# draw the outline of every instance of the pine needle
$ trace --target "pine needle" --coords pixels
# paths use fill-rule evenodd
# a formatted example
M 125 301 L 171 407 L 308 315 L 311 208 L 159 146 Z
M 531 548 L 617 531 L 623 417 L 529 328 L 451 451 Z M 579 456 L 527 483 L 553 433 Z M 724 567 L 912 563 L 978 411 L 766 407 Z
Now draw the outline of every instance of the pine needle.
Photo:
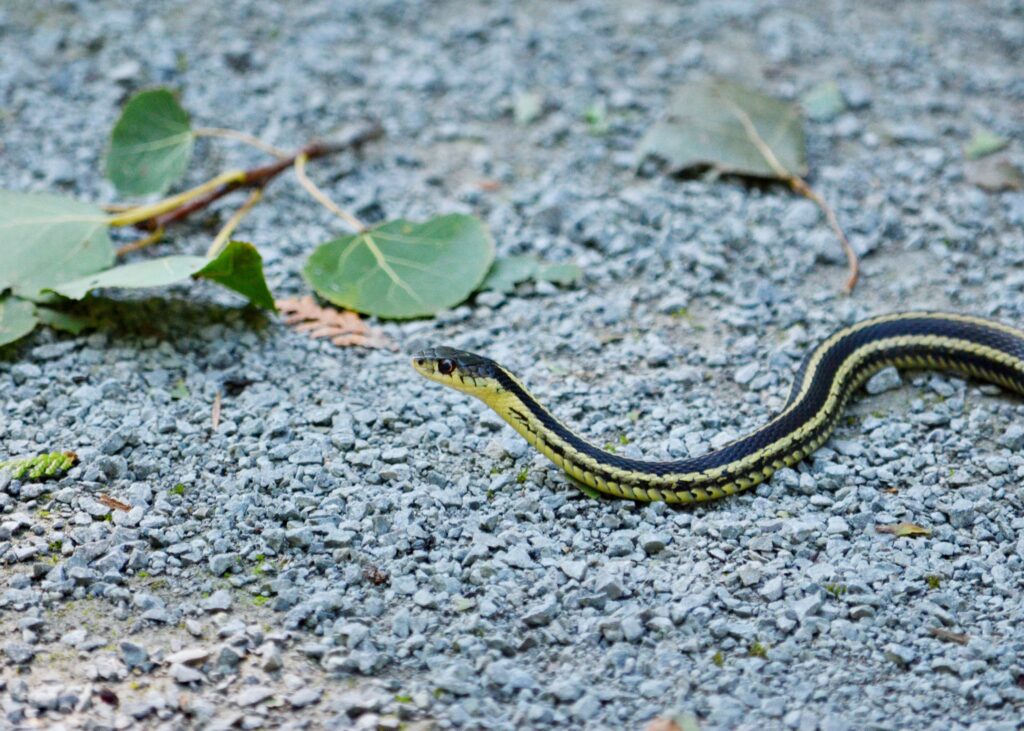
M 319 306 L 310 295 L 295 299 L 276 300 L 276 305 L 283 315 L 285 323 L 299 332 L 303 332 L 314 338 L 329 338 L 333 344 L 342 347 L 351 347 L 386 348 L 394 350 L 395 346 L 378 330 L 370 327 L 354 312 Z

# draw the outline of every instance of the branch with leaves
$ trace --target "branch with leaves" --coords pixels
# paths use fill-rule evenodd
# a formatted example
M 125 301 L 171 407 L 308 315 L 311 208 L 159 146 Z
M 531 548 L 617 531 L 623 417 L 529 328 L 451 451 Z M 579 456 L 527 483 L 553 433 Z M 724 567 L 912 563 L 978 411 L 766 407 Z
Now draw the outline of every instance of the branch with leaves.
M 11 264 L 0 273 L 0 346 L 23 337 L 41 323 L 77 332 L 89 323 L 60 309 L 61 298 L 80 300 L 96 289 L 157 287 L 192 279 L 208 279 L 236 292 L 256 307 L 273 310 L 276 305 L 263 277 L 262 259 L 253 244 L 231 240 L 244 218 L 262 200 L 267 184 L 289 169 L 309 195 L 342 220 L 352 233 L 319 245 L 302 272 L 318 294 L 333 303 L 361 313 L 396 319 L 431 315 L 461 303 L 479 289 L 494 265 L 494 243 L 484 224 L 471 215 L 439 216 L 420 223 L 394 219 L 369 228 L 317 187 L 306 170 L 309 162 L 345 151 L 358 151 L 384 134 L 380 124 L 361 124 L 336 140 L 312 143 L 289 153 L 243 132 L 215 127 L 192 128 L 190 118 L 171 90 L 155 89 L 139 93 L 129 100 L 113 129 L 104 171 L 124 196 L 163 195 L 185 176 L 197 137 L 212 137 L 245 143 L 274 158 L 272 162 L 245 170 L 228 170 L 199 185 L 151 203 L 100 207 L 61 196 L 0 190 L 0 254 Z M 164 239 L 169 228 L 239 190 L 249 194 L 224 222 L 203 256 L 174 255 L 143 259 L 115 266 L 116 259 L 144 250 Z M 115 249 L 108 231 L 120 227 L 133 227 L 148 233 Z M 368 336 L 354 341 L 374 343 Z
M 839 223 L 835 213 L 822 196 L 804 181 L 807 165 L 802 116 L 799 107 L 728 81 L 710 80 L 684 85 L 675 91 L 666 118 L 654 125 L 640 142 L 638 149 L 640 157 L 654 156 L 663 159 L 677 172 L 707 166 L 721 173 L 780 180 L 795 192 L 808 198 L 824 212 L 828 223 L 835 233 L 847 259 L 848 276 L 844 286 L 844 293 L 852 293 L 859 278 L 859 260 Z

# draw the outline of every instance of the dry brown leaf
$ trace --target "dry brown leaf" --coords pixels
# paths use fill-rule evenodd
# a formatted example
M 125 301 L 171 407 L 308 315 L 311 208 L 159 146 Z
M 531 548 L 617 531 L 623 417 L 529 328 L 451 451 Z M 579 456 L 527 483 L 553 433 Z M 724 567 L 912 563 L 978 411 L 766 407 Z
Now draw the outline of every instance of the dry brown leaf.
M 222 401 L 221 392 L 218 390 L 215 395 L 213 403 L 211 416 L 212 430 L 216 431 L 219 426 L 221 417 Z
M 680 727 L 671 719 L 658 717 L 651 720 L 646 727 L 644 731 L 681 731 Z
M 937 627 L 932 627 L 929 631 L 934 636 L 939 639 L 954 642 L 963 645 L 968 644 L 970 638 L 964 634 L 957 633 Z
M 657 717 L 651 720 L 643 731 L 699 731 L 699 726 L 695 717 L 691 714 L 683 714 L 666 717 Z
M 900 537 L 930 536 L 933 532 L 928 528 L 911 523 L 897 523 L 899 524 L 876 525 L 875 530 L 879 533 L 891 534 Z
M 283 314 L 285 323 L 313 338 L 329 338 L 333 344 L 343 347 L 352 346 L 395 349 L 394 345 L 380 331 L 370 327 L 355 312 L 320 306 L 308 295 L 300 298 L 277 300 L 276 305 Z
M 105 494 L 100 494 L 98 501 L 106 507 L 127 512 L 131 510 L 131 505 Z

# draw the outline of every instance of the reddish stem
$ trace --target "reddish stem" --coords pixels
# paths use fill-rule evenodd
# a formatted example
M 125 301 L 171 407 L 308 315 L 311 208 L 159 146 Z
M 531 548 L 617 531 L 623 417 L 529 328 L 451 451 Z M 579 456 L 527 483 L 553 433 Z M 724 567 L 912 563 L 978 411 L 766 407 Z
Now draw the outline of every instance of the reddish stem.
M 169 224 L 182 220 L 196 212 L 206 208 L 219 199 L 240 188 L 263 188 L 274 178 L 293 165 L 296 159 L 303 154 L 310 160 L 350 149 L 357 150 L 366 144 L 383 136 L 383 129 L 379 123 L 374 122 L 355 129 L 344 138 L 335 142 L 314 142 L 284 159 L 246 170 L 242 180 L 225 184 L 206 194 L 190 201 L 171 211 L 136 223 L 137 228 L 153 231 L 164 228 Z

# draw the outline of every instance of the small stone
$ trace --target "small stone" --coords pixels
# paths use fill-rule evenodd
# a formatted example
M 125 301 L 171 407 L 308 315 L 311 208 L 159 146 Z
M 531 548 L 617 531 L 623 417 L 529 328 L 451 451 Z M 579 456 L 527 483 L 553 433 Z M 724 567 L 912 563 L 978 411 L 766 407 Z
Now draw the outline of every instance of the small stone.
M 120 643 L 120 647 L 125 665 L 130 669 L 135 667 L 142 668 L 148 663 L 149 659 L 148 651 L 143 647 L 131 641 L 125 640 Z
M 735 372 L 734 377 L 735 382 L 741 385 L 746 385 L 752 381 L 757 374 L 760 367 L 760 363 L 754 362 L 740 368 Z
M 850 534 L 850 527 L 846 520 L 840 516 L 833 516 L 828 519 L 827 529 L 827 533 L 831 535 L 839 535 L 846 536 Z
M 615 600 L 622 598 L 626 594 L 626 590 L 621 581 L 617 576 L 611 575 L 606 575 L 599 578 L 597 584 L 597 591 L 604 594 L 610 599 Z
M 65 644 L 72 647 L 77 647 L 85 641 L 88 635 L 87 631 L 84 629 L 77 629 L 65 633 L 60 639 L 61 643 Z
M 317 703 L 321 698 L 323 691 L 321 688 L 315 688 L 306 686 L 296 691 L 286 699 L 293 708 L 302 708 Z
M 573 702 L 582 696 L 584 691 L 584 686 L 582 682 L 575 680 L 558 680 L 550 688 L 549 692 L 560 701 L 564 703 Z
M 770 579 L 763 585 L 759 591 L 760 595 L 769 601 L 778 601 L 783 595 L 784 588 L 783 584 L 783 580 L 781 576 L 777 576 Z
M 26 664 L 30 662 L 35 654 L 35 649 L 26 643 L 14 641 L 7 643 L 4 647 L 4 652 L 11 661 L 16 664 Z
M 739 568 L 737 574 L 743 586 L 746 587 L 752 586 L 760 581 L 762 574 L 762 564 L 755 562 L 751 562 Z
M 144 592 L 138 592 L 133 597 L 132 602 L 135 607 L 143 611 L 147 611 L 153 609 L 163 609 L 165 605 L 162 599 L 152 594 Z
M 807 617 L 816 614 L 821 607 L 822 603 L 820 597 L 816 594 L 811 594 L 791 604 L 790 613 L 793 617 L 801 622 L 805 621 Z
M 641 535 L 639 539 L 641 547 L 647 555 L 654 555 L 664 550 L 667 545 L 671 542 L 672 538 L 670 535 L 663 533 L 646 533 Z
M 238 564 L 240 558 L 238 553 L 222 553 L 210 556 L 208 563 L 210 571 L 214 576 L 220 576 L 226 573 Z
M 210 654 L 208 650 L 202 647 L 197 646 L 183 649 L 169 655 L 164 658 L 165 662 L 172 664 L 176 664 L 193 665 L 200 664 L 208 658 Z
M 177 683 L 184 685 L 192 683 L 205 681 L 205 676 L 198 670 L 183 664 L 172 664 L 170 671 L 171 678 Z
M 526 569 L 536 567 L 536 563 L 530 556 L 527 550 L 524 546 L 514 546 L 505 553 L 505 562 L 512 567 Z
M 427 589 L 418 589 L 413 596 L 413 601 L 419 606 L 425 608 L 436 608 L 437 602 L 434 596 Z
M 559 606 L 554 597 L 550 597 L 541 604 L 530 609 L 523 615 L 522 620 L 527 626 L 536 627 L 546 626 L 552 622 L 558 614 Z
M 217 654 L 216 663 L 219 668 L 226 670 L 233 670 L 238 667 L 242 659 L 242 654 L 231 645 L 227 644 L 221 646 Z
M 209 612 L 220 611 L 226 611 L 231 608 L 232 600 L 230 592 L 226 590 L 222 589 L 216 591 L 208 597 L 200 601 L 200 606 L 205 610 Z
M 916 654 L 913 649 L 896 643 L 890 643 L 885 646 L 885 656 L 890 660 L 904 666 L 910 665 L 916 659 Z
M 274 690 L 268 687 L 256 685 L 248 687 L 242 690 L 234 696 L 233 700 L 238 706 L 246 707 L 256 705 L 270 698 L 274 695 Z
M 890 366 L 883 369 L 869 379 L 864 389 L 870 394 L 874 395 L 898 388 L 902 385 L 902 381 L 898 371 L 895 367 Z
M 279 670 L 283 667 L 283 657 L 280 649 L 275 643 L 271 642 L 266 645 L 261 652 L 262 660 L 259 666 L 266 672 L 273 672 Z
M 563 560 L 558 563 L 559 568 L 568 578 L 578 581 L 582 580 L 586 570 L 586 563 L 583 561 Z
M 993 455 L 986 458 L 985 463 L 986 468 L 993 474 L 1000 475 L 1007 473 L 1010 467 L 1009 462 L 1006 458 L 998 455 Z
M 857 620 L 869 618 L 875 616 L 875 608 L 869 605 L 862 604 L 851 607 L 849 614 L 852 619 Z

